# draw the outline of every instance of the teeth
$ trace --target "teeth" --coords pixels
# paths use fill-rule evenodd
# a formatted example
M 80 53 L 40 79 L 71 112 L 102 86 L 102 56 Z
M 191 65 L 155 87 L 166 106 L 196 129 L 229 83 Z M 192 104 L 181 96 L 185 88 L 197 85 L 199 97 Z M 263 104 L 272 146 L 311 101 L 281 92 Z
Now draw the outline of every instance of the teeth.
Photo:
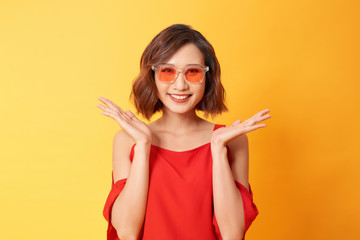
M 184 96 L 172 95 L 171 93 L 171 96 L 177 99 L 184 99 L 188 97 L 189 95 Z

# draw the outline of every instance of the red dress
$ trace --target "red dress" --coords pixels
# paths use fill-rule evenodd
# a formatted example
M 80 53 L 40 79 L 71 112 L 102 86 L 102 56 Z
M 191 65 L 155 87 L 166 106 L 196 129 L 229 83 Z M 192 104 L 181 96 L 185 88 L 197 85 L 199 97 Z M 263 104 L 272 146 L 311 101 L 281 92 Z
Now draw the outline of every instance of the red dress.
M 180 152 L 174 151 L 151 145 L 149 161 L 149 183 L 147 204 L 144 223 L 138 236 L 138 240 L 173 240 L 178 239 L 193 240 L 222 240 L 217 222 L 214 214 L 213 203 L 212 174 L 212 164 L 211 145 L 208 143 L 193 149 Z M 112 175 L 112 186 L 104 207 L 103 214 L 108 223 L 107 236 L 107 240 L 119 240 L 115 229 L 110 222 L 111 210 L 114 202 L 124 187 L 126 183 L 127 178 L 118 180 L 115 184 Z M 240 183 L 234 179 L 235 183 L 241 194 L 243 202 L 245 217 L 245 233 L 259 213 L 257 208 L 253 201 L 253 194 L 249 185 L 250 192 Z M 133 161 L 134 149 L 135 144 L 131 148 L 130 160 Z M 228 147 L 228 153 L 229 165 L 231 162 L 231 155 Z M 216 124 L 213 130 L 226 125 Z

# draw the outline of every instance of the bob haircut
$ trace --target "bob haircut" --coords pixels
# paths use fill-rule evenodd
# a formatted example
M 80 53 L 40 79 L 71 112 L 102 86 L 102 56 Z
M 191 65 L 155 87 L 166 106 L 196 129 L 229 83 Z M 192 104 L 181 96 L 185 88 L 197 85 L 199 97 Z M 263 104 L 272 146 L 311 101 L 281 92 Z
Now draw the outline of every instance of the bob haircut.
M 200 102 L 194 108 L 203 112 L 206 119 L 210 113 L 212 118 L 218 114 L 228 110 L 224 102 L 225 95 L 225 91 L 220 78 L 221 73 L 220 66 L 212 46 L 201 33 L 193 29 L 190 25 L 178 24 L 174 24 L 163 30 L 153 38 L 144 51 L 141 57 L 140 64 L 140 74 L 133 80 L 132 91 L 130 97 L 133 101 L 138 113 L 141 113 L 149 121 L 151 116 L 158 111 L 163 111 L 163 104 L 158 97 L 157 92 L 157 88 L 155 82 L 155 73 L 151 68 L 151 66 L 164 62 L 170 58 L 179 49 L 184 45 L 190 43 L 195 44 L 202 53 L 205 61 L 205 65 L 210 67 L 205 76 L 205 88 L 204 95 Z

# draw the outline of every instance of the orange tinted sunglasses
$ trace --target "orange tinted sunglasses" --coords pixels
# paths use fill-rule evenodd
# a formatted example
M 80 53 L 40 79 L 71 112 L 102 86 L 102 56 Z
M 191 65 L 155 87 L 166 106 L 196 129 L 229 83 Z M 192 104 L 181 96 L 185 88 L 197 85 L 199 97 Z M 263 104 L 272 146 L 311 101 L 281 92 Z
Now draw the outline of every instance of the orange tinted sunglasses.
M 158 79 L 163 82 L 168 83 L 174 83 L 180 72 L 184 72 L 185 78 L 189 83 L 202 83 L 203 80 L 206 72 L 210 70 L 208 66 L 196 65 L 191 65 L 186 67 L 181 71 L 177 68 L 173 66 L 165 64 L 161 64 L 159 65 L 155 65 L 151 67 L 157 75 Z

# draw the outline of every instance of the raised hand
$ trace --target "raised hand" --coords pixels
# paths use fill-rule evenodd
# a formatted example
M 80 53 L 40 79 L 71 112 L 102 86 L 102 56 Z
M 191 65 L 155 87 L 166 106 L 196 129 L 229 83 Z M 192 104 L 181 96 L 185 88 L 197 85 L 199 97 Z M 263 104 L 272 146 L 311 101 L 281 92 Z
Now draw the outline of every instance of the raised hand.
M 129 110 L 124 111 L 118 106 L 114 103 L 108 99 L 101 97 L 100 96 L 99 100 L 104 103 L 107 107 L 100 104 L 96 105 L 103 110 L 102 114 L 110 117 L 115 120 L 128 135 L 134 140 L 136 144 L 140 143 L 151 144 L 152 138 L 151 130 L 145 123 L 141 121 Z
M 211 142 L 213 144 L 221 146 L 226 146 L 229 142 L 238 137 L 246 133 L 253 131 L 257 129 L 266 127 L 266 124 L 260 124 L 256 125 L 256 124 L 265 120 L 271 117 L 269 114 L 265 115 L 263 115 L 271 111 L 268 108 L 257 113 L 250 118 L 241 123 L 241 120 L 236 120 L 231 126 L 227 127 L 219 128 L 214 131 L 212 135 Z

